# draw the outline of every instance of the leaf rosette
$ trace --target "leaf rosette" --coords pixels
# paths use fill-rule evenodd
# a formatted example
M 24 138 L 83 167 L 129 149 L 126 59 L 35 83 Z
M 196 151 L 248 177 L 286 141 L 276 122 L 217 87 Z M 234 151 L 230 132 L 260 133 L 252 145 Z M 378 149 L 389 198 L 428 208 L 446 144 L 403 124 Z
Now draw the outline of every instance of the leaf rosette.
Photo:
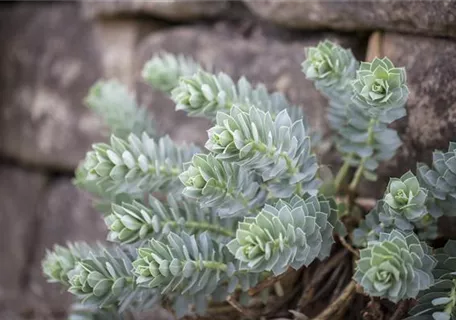
M 377 116 L 387 112 L 393 109 L 402 109 L 407 100 L 409 91 L 406 85 L 406 77 L 405 68 L 396 68 L 389 59 L 386 57 L 382 59 L 376 58 L 371 62 L 362 62 L 358 71 L 356 80 L 353 83 L 353 100 L 357 105 L 366 110 L 370 114 Z M 400 112 L 400 118 L 406 110 Z
M 363 288 L 365 292 L 371 296 L 386 298 L 395 303 L 402 299 L 415 298 L 421 290 L 428 289 L 434 282 L 434 277 L 432 271 L 436 263 L 435 259 L 431 255 L 431 250 L 424 242 L 420 242 L 417 236 L 413 233 L 404 234 L 394 229 L 391 233 L 381 233 L 378 241 L 370 241 L 367 248 L 360 250 L 360 260 L 358 261 L 354 278 Z
M 394 225 L 402 230 L 412 230 L 414 226 L 412 223 L 421 221 L 427 213 L 426 203 L 428 191 L 420 186 L 418 179 L 410 171 L 398 178 L 391 178 L 384 197 L 384 212 L 379 218 L 387 225 Z
M 245 217 L 243 222 L 240 222 L 235 238 L 227 246 L 231 253 L 241 262 L 240 269 L 255 272 L 271 271 L 277 275 L 285 272 L 289 266 L 296 269 L 313 262 L 316 258 L 323 259 L 329 255 L 331 247 L 334 242 L 332 233 L 335 227 L 341 235 L 345 231 L 344 227 L 337 219 L 337 213 L 335 203 L 322 197 L 313 196 L 305 199 L 296 196 L 288 203 L 280 199 L 275 206 L 266 205 L 256 217 Z

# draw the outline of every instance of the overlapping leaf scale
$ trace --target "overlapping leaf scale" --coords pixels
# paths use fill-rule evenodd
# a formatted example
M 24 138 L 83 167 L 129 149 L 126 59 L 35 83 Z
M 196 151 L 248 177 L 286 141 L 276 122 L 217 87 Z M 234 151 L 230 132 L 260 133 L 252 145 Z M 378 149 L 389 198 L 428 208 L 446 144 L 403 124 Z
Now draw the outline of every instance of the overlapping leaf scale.
M 281 110 L 286 110 L 294 121 L 301 119 L 305 122 L 305 117 L 302 108 L 292 105 L 285 97 L 282 93 L 277 92 L 269 93 L 265 86 L 260 84 L 255 87 L 243 76 L 236 83 L 225 73 L 212 74 L 200 70 L 197 74 L 181 78 L 178 86 L 172 92 L 172 99 L 175 101 L 177 110 L 185 110 L 190 116 L 203 116 L 214 119 L 218 111 L 225 112 L 229 112 L 234 105 L 236 105 L 243 110 L 248 111 L 251 106 L 254 106 L 265 111 L 269 111 L 274 118 Z
M 185 231 L 191 234 L 198 234 L 207 230 L 211 237 L 219 241 L 224 241 L 234 234 L 237 219 L 222 219 L 210 209 L 205 208 L 201 208 L 199 204 L 194 201 L 185 198 L 177 199 L 171 194 L 169 194 L 165 203 L 154 197 L 150 196 L 147 206 L 138 201 L 126 202 L 119 204 L 112 204 L 112 209 L 111 214 L 105 217 L 105 221 L 110 231 L 108 235 L 108 240 L 119 242 L 123 244 L 135 243 L 147 239 L 153 238 L 158 239 L 166 235 L 171 231 L 178 232 Z
M 357 70 L 359 64 L 350 51 L 328 41 L 321 43 L 316 47 L 306 49 L 307 58 L 303 64 L 303 71 L 309 79 L 313 80 L 317 88 L 329 98 L 328 120 L 331 128 L 338 133 L 335 139 L 338 150 L 350 161 L 351 165 L 357 167 L 362 163 L 364 169 L 363 173 L 366 179 L 376 180 L 375 171 L 380 162 L 391 159 L 401 143 L 396 131 L 388 128 L 388 124 L 405 115 L 404 103 L 408 93 L 405 86 L 405 70 L 393 67 L 389 60 L 372 63 L 362 63 L 362 69 Z M 357 83 L 356 88 L 364 87 L 364 78 L 373 67 L 371 80 L 375 82 L 375 69 L 379 64 L 386 68 L 384 73 L 380 73 L 381 79 L 381 84 L 392 82 L 391 88 L 404 93 L 400 99 L 393 99 L 389 93 L 385 95 L 389 104 L 378 101 L 377 106 L 373 103 L 366 105 L 362 103 L 367 87 L 362 93 L 361 99 L 357 98 L 362 92 L 353 91 L 352 84 Z M 404 76 L 399 79 L 389 79 L 388 69 L 393 73 Z M 384 88 L 390 88 L 386 84 Z
M 415 175 L 409 171 L 399 178 L 391 178 L 389 182 L 385 193 L 383 210 L 380 219 L 385 225 L 390 225 L 405 231 L 414 229 L 414 223 L 422 221 L 427 213 L 427 210 L 425 204 L 427 197 L 428 191 L 420 186 L 419 182 Z
M 144 132 L 151 136 L 156 136 L 156 125 L 154 121 L 149 115 L 146 108 L 138 105 L 134 96 L 128 92 L 127 88 L 116 80 L 111 80 L 107 81 L 99 81 L 92 86 L 85 100 L 86 105 L 94 112 L 101 117 L 112 133 L 121 138 L 127 138 L 130 133 L 138 135 Z
M 376 203 L 374 208 L 370 211 L 360 223 L 359 227 L 353 231 L 353 242 L 356 247 L 366 247 L 369 241 L 378 240 L 381 232 L 389 233 L 393 230 L 393 226 L 385 226 L 380 220 L 380 215 L 383 211 L 384 202 L 381 200 Z
M 75 268 L 80 260 L 88 256 L 90 252 L 97 251 L 101 249 L 97 246 L 92 247 L 82 242 L 76 242 L 74 243 L 70 243 L 65 247 L 58 245 L 54 245 L 53 250 L 47 250 L 44 258 L 42 261 L 42 268 L 43 272 L 47 278 L 48 282 L 62 284 L 67 287 L 69 286 L 69 281 L 68 272 Z
M 246 215 L 251 210 L 261 206 L 265 203 L 267 196 L 267 192 L 262 188 L 257 176 L 252 172 L 235 163 L 231 163 L 217 159 L 211 154 L 198 154 L 193 157 L 191 162 L 186 164 L 186 169 L 179 177 L 185 187 L 182 193 L 186 197 L 197 200 L 202 207 L 214 208 L 221 217 L 229 217 L 239 215 Z
M 380 122 L 375 123 L 371 123 L 371 118 L 365 114 L 354 105 L 352 103 L 345 111 L 347 115 L 347 120 L 343 123 L 341 122 L 336 124 L 339 135 L 335 139 L 337 148 L 342 154 L 349 155 L 354 155 L 351 164 L 356 167 L 360 165 L 361 159 L 365 158 L 364 164 L 365 170 L 365 178 L 372 180 L 376 180 L 375 171 L 381 162 L 389 160 L 394 156 L 397 150 L 401 146 L 401 141 L 396 131 L 388 128 L 388 125 Z
M 139 311 L 152 307 L 158 300 L 159 294 L 154 290 L 147 291 L 142 288 L 136 288 L 135 279 L 131 272 L 132 268 L 132 255 L 125 251 L 118 248 L 104 250 L 96 253 L 90 253 L 88 257 L 79 261 L 75 268 L 68 272 L 70 286 L 68 291 L 80 299 L 83 304 L 96 305 L 101 308 L 117 306 L 120 313 L 129 308 L 133 308 Z
M 435 151 L 433 154 L 433 159 L 432 166 L 430 167 L 420 162 L 417 167 L 417 175 L 421 185 L 429 190 L 429 195 L 427 205 L 429 213 L 436 217 L 436 218 L 442 215 L 456 216 L 456 143 L 451 141 L 447 152 Z
M 255 170 L 260 175 L 274 196 L 282 198 L 290 197 L 295 192 L 302 194 L 306 192 L 315 194 L 319 183 L 317 176 L 318 166 L 315 155 L 311 153 L 311 144 L 302 120 L 292 121 L 286 110 L 281 111 L 273 121 L 270 112 L 265 112 L 252 106 L 247 113 L 235 106 L 231 110 L 229 114 L 221 112 L 217 114 L 215 126 L 208 131 L 209 139 L 205 147 L 215 154 L 216 158 L 224 161 L 228 161 L 238 164 L 242 167 Z
M 394 229 L 391 233 L 380 233 L 379 241 L 369 241 L 367 248 L 360 250 L 360 260 L 358 260 L 354 277 L 355 281 L 362 286 L 366 294 L 375 297 L 380 297 L 388 299 L 395 303 L 402 299 L 412 298 L 416 298 L 419 292 L 428 288 L 434 284 L 434 277 L 432 271 L 436 263 L 435 259 L 431 255 L 431 249 L 424 242 L 420 242 L 417 236 L 413 233 L 404 234 Z
M 104 320 L 108 319 L 113 320 L 127 320 L 129 316 L 125 316 L 119 312 L 118 308 L 114 307 L 111 308 L 101 309 L 96 306 L 92 306 L 83 304 L 76 302 L 71 305 L 68 316 L 68 320 Z
M 217 292 L 225 297 L 228 293 L 233 291 L 239 283 L 239 279 L 236 274 L 236 266 L 231 262 L 232 258 L 223 245 L 214 240 L 206 233 L 202 233 L 196 236 L 183 232 L 179 235 L 171 232 L 162 242 L 153 239 L 144 246 L 138 249 L 138 258 L 133 263 L 138 285 L 158 289 L 164 294 L 176 294 L 182 297 L 176 301 L 175 309 L 187 309 L 179 312 L 186 314 L 191 301 L 197 305 L 197 312 L 201 314 L 206 307 L 207 297 Z M 186 308 L 181 305 L 186 303 Z
M 378 120 L 383 123 L 390 123 L 395 120 L 404 116 L 405 112 L 404 106 L 407 100 L 409 92 L 406 83 L 406 73 L 404 68 L 398 68 L 386 57 L 382 58 L 374 58 L 372 62 L 362 62 L 357 72 L 356 80 L 352 82 L 353 90 L 353 102 L 364 111 L 364 113 Z
M 311 196 L 305 199 L 295 196 L 288 202 L 280 200 L 274 206 L 266 205 L 260 213 L 254 217 L 245 217 L 243 222 L 240 222 L 235 237 L 227 246 L 230 251 L 240 263 L 240 270 L 246 270 L 259 273 L 266 271 L 272 271 L 276 276 L 286 271 L 289 266 L 296 269 L 313 262 L 316 258 L 323 259 L 329 255 L 331 247 L 334 242 L 333 237 L 334 228 L 343 235 L 345 230 L 342 224 L 338 221 L 335 203 L 322 197 Z
M 177 177 L 183 170 L 183 164 L 191 159 L 192 155 L 199 150 L 193 146 L 178 146 L 167 136 L 160 138 L 157 142 L 144 133 L 139 137 L 131 133 L 126 141 L 112 135 L 109 144 L 101 143 L 93 145 L 93 151 L 88 152 L 85 161 L 81 164 L 82 168 L 81 172 L 86 174 L 85 180 L 97 185 L 108 193 L 115 194 L 126 193 L 134 197 L 141 193 L 158 191 L 165 192 L 172 192 L 180 189 L 180 184 Z
M 135 287 L 133 276 L 130 272 L 132 268 L 131 262 L 133 258 L 129 247 L 119 248 L 102 246 L 101 244 L 89 245 L 82 242 L 78 242 L 64 247 L 56 245 L 53 251 L 47 251 L 46 255 L 42 262 L 43 271 L 49 282 L 59 282 L 79 299 L 81 303 L 87 306 L 97 306 L 97 308 L 116 308 L 120 313 L 130 308 L 139 311 L 152 307 L 157 301 L 158 296 L 156 291 Z
M 192 58 L 179 54 L 178 56 L 168 52 L 162 52 L 155 55 L 144 65 L 142 72 L 142 77 L 148 84 L 157 89 L 166 93 L 169 93 L 178 86 L 179 79 L 184 76 L 190 76 L 196 73 L 202 67 Z
M 418 300 L 418 304 L 409 311 L 410 317 L 405 320 L 456 320 L 456 241 L 451 240 L 446 243 L 445 248 L 436 250 L 435 256 L 437 260 L 437 265 L 433 271 L 434 275 L 437 280 L 435 284 L 430 288 L 420 293 Z

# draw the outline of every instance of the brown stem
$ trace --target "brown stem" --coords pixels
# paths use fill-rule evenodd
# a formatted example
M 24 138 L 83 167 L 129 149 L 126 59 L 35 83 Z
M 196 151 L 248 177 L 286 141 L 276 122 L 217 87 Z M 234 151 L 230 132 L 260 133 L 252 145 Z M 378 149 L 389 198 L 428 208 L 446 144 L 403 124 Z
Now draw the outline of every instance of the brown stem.
M 346 287 L 338 298 L 333 302 L 324 310 L 316 317 L 312 320 L 334 320 L 333 315 L 340 312 L 347 307 L 356 291 L 356 283 L 352 280 Z
M 359 251 L 351 246 L 344 238 L 338 235 L 339 240 L 344 247 L 352 253 L 355 257 L 359 258 Z
M 314 295 L 316 286 L 321 282 L 328 273 L 338 266 L 342 259 L 346 256 L 347 252 L 346 250 L 342 250 L 338 252 L 327 261 L 323 265 L 313 276 L 311 281 L 306 287 L 298 303 L 299 310 L 303 310 L 303 309 L 310 301 Z
M 248 317 L 252 318 L 256 318 L 258 315 L 247 308 L 244 307 L 230 295 L 230 296 L 227 297 L 226 301 L 234 308 L 242 314 Z
M 292 268 L 288 268 L 286 272 L 278 276 L 272 276 L 262 281 L 254 287 L 248 290 L 248 295 L 253 296 L 257 294 L 266 288 L 273 286 L 274 284 L 286 275 L 293 271 L 293 269 Z
M 407 312 L 409 308 L 410 302 L 410 300 L 402 300 L 397 304 L 396 309 L 391 318 L 389 319 L 392 320 L 399 320 L 403 318 L 403 317 Z

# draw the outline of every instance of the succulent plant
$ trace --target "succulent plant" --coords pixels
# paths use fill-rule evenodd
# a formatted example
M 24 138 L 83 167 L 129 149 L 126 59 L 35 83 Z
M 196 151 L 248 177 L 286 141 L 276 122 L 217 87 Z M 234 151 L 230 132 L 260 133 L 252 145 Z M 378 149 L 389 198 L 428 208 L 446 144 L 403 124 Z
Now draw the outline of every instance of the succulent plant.
M 383 211 L 384 201 L 378 201 L 375 206 L 365 217 L 360 223 L 359 227 L 353 231 L 353 242 L 356 247 L 362 248 L 367 246 L 368 242 L 373 241 L 379 239 L 380 233 L 384 232 L 388 233 L 392 231 L 393 227 L 392 225 L 387 226 L 380 221 L 380 215 Z
M 216 207 L 221 216 L 230 216 L 246 213 L 251 209 L 263 204 L 266 200 L 267 193 L 261 187 L 253 173 L 246 170 L 237 164 L 220 161 L 210 154 L 198 154 L 193 157 L 191 163 L 186 164 L 186 170 L 179 177 L 185 187 L 183 193 L 185 196 L 199 201 L 203 207 Z
M 121 138 L 126 139 L 130 133 L 139 135 L 145 132 L 150 136 L 156 136 L 156 126 L 155 122 L 149 115 L 145 106 L 139 106 L 133 94 L 128 91 L 127 87 L 115 80 L 108 81 L 99 81 L 90 88 L 89 93 L 85 99 L 85 104 L 98 115 L 100 116 L 106 125 L 110 128 L 112 133 Z
M 406 84 L 406 74 L 404 68 L 396 68 L 390 60 L 386 57 L 382 59 L 376 58 L 371 62 L 362 62 L 358 71 L 356 80 L 353 83 L 353 89 L 354 93 L 353 100 L 356 104 L 374 115 L 379 115 L 393 109 L 402 108 L 407 100 L 408 96 L 408 90 Z
M 188 76 L 192 75 L 202 68 L 200 66 L 194 59 L 181 55 L 177 55 L 177 56 L 167 52 L 162 52 L 154 57 L 145 64 L 142 72 L 142 76 L 146 82 L 156 89 L 169 93 L 176 87 L 178 87 L 179 79 L 184 76 Z
M 184 230 L 193 234 L 197 234 L 208 231 L 213 238 L 220 240 L 228 237 L 233 236 L 236 219 L 221 219 L 211 210 L 206 208 L 202 208 L 195 202 L 188 199 L 177 199 L 172 194 L 168 195 L 166 203 L 150 195 L 147 205 L 135 200 L 131 202 L 124 202 L 120 204 L 112 204 L 111 214 L 105 217 L 105 221 L 110 231 L 108 235 L 108 240 L 119 242 L 126 244 L 133 243 L 152 238 L 158 239 L 172 231 L 176 232 Z
M 43 273 L 47 276 L 49 282 L 53 283 L 57 282 L 69 287 L 69 282 L 68 273 L 76 267 L 82 256 L 86 256 L 90 250 L 90 248 L 81 243 L 69 244 L 68 248 L 58 245 L 54 245 L 53 250 L 47 250 L 45 257 L 42 262 Z
M 310 193 L 315 193 L 319 183 L 316 177 L 318 168 L 315 156 L 311 152 L 311 144 L 302 120 L 293 122 L 285 110 L 281 111 L 274 120 L 269 113 L 254 107 L 250 108 L 247 113 L 236 107 L 232 107 L 230 114 L 219 112 L 216 118 L 216 125 L 208 131 L 209 139 L 205 146 L 210 151 L 215 154 L 216 158 L 223 161 L 235 162 L 248 169 L 253 169 L 260 175 L 270 191 L 277 197 L 283 198 L 290 197 L 295 191 L 299 194 Z M 249 123 L 252 129 L 245 124 Z
M 429 190 L 429 194 L 433 196 L 428 198 L 427 206 L 430 214 L 437 218 L 442 215 L 456 216 L 456 143 L 451 141 L 447 152 L 435 151 L 433 154 L 433 160 L 431 168 L 424 164 L 420 163 L 417 167 L 417 177 L 422 185 Z
M 302 64 L 302 70 L 308 79 L 314 81 L 316 86 L 326 94 L 330 96 L 335 96 L 338 94 L 347 94 L 347 85 L 349 85 L 349 81 L 346 81 L 354 78 L 359 65 L 359 63 L 354 57 L 351 50 L 343 48 L 329 41 L 324 41 L 319 43 L 316 47 L 312 47 L 306 48 L 306 59 Z
M 420 293 L 418 300 L 418 304 L 410 310 L 409 314 L 412 316 L 405 320 L 456 320 L 456 241 L 451 240 L 446 243 L 445 248 L 436 250 L 437 265 L 433 272 L 437 282 L 430 288 Z
M 427 209 L 425 203 L 427 199 L 427 195 L 428 191 L 420 186 L 418 179 L 410 171 L 398 178 L 391 178 L 387 187 L 384 198 L 384 210 L 380 216 L 380 220 L 386 225 L 394 225 L 402 230 L 412 230 L 414 226 L 412 223 L 422 220 L 427 213 Z
M 144 133 L 139 137 L 131 133 L 126 141 L 112 135 L 109 144 L 101 143 L 93 145 L 93 150 L 87 153 L 85 161 L 81 164 L 86 180 L 101 186 L 105 190 L 114 194 L 127 193 L 136 197 L 144 192 L 163 191 L 171 191 L 182 188 L 177 177 L 183 170 L 183 163 L 191 159 L 192 155 L 199 150 L 193 146 L 179 146 L 172 142 L 170 138 L 166 136 L 157 141 Z
M 363 288 L 365 292 L 371 296 L 386 298 L 395 303 L 402 299 L 415 298 L 421 290 L 428 289 L 434 282 L 432 271 L 436 263 L 435 259 L 431 256 L 431 252 L 429 247 L 424 242 L 420 242 L 417 236 L 413 233 L 403 234 L 400 231 L 394 230 L 390 233 L 381 233 L 378 240 L 368 242 L 368 246 L 360 251 L 360 260 L 358 261 L 354 278 Z
M 110 306 L 118 302 L 121 297 L 125 292 L 132 285 L 133 281 L 129 271 L 130 266 L 125 259 L 121 259 L 125 256 L 115 257 L 107 251 L 97 255 L 90 253 L 88 257 L 79 261 L 75 268 L 68 272 L 69 283 L 70 285 L 68 291 L 78 297 L 83 303 L 96 304 L 102 307 Z
M 296 270 L 304 265 L 308 265 L 317 258 L 322 259 L 326 258 L 334 241 L 332 234 L 335 226 L 340 233 L 344 234 L 344 228 L 337 219 L 337 212 L 334 203 L 322 197 L 313 196 L 306 199 L 295 197 L 289 202 L 278 201 L 275 206 L 266 205 L 256 217 L 245 217 L 243 222 L 240 222 L 235 238 L 227 246 L 231 253 L 241 262 L 240 269 L 255 272 L 271 271 L 277 275 L 282 273 L 290 266 Z

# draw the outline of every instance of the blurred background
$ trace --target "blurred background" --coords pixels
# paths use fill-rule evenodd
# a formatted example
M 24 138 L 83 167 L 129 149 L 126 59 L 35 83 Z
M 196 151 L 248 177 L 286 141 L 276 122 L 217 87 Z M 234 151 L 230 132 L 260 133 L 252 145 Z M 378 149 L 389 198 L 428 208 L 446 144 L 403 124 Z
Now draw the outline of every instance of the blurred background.
M 325 116 L 326 102 L 300 71 L 300 64 L 304 59 L 304 48 L 325 39 L 330 39 L 352 49 L 358 59 L 369 60 L 376 56 L 388 56 L 397 66 L 406 66 L 410 91 L 407 116 L 394 124 L 404 143 L 397 156 L 380 168 L 381 179 L 376 183 L 361 188 L 367 197 L 377 197 L 383 190 L 389 176 L 402 174 L 418 161 L 429 162 L 434 148 L 446 148 L 449 140 L 456 140 L 456 1 L 334 1 L 322 0 L 300 1 L 176 1 L 170 2 L 121 0 L 113 1 L 81 1 L 0 2 L 0 319 L 63 319 L 72 299 L 57 286 L 47 284 L 41 274 L 40 262 L 46 249 L 57 243 L 78 240 L 92 241 L 105 239 L 106 229 L 100 215 L 91 208 L 90 198 L 72 185 L 71 179 L 75 168 L 93 142 L 104 140 L 101 123 L 83 104 L 83 99 L 91 85 L 99 78 L 117 78 L 137 94 L 139 101 L 153 112 L 162 132 L 170 134 L 173 139 L 204 143 L 209 122 L 201 119 L 187 118 L 183 113 L 175 113 L 173 104 L 164 96 L 145 85 L 140 76 L 141 67 L 154 54 L 164 50 L 192 56 L 200 62 L 237 78 L 245 74 L 253 83 L 264 82 L 269 89 L 282 91 L 295 103 L 303 106 L 313 127 L 327 137 L 328 132 Z M 322 143 L 321 162 L 337 167 L 338 158 L 325 138 Z M 444 234 L 456 236 L 456 224 L 445 220 L 442 224 Z

